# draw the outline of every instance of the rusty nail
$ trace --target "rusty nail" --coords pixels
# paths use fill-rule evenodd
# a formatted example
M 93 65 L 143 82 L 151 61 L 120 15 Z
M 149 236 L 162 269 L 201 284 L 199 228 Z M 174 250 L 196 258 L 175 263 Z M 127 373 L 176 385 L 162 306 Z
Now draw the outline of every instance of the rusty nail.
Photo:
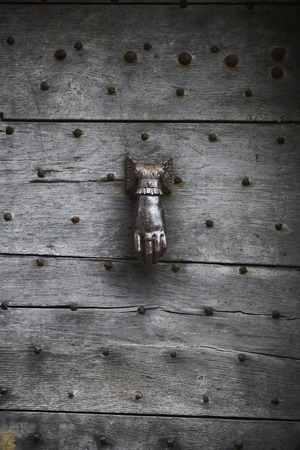
M 143 132 L 141 135 L 141 139 L 144 141 L 148 140 L 149 138 L 149 134 L 147 132 Z
M 71 302 L 69 306 L 70 310 L 72 311 L 76 311 L 78 308 L 78 304 L 75 302 Z
M 254 8 L 254 4 L 250 3 L 248 3 L 247 5 L 246 3 L 246 8 L 250 11 L 252 11 Z
M 5 213 L 4 216 L 4 220 L 7 221 L 11 221 L 12 219 L 12 214 L 10 213 Z
M 216 133 L 210 133 L 208 137 L 209 141 L 211 142 L 215 142 L 217 141 L 217 137 Z
M 212 316 L 213 314 L 213 308 L 210 306 L 204 308 L 204 312 L 206 316 Z
M 43 347 L 41 346 L 35 346 L 34 351 L 36 354 L 42 354 L 43 351 Z
M 150 51 L 152 49 L 152 45 L 149 43 L 145 43 L 143 47 L 145 49 L 143 50 Z
M 7 37 L 7 41 L 6 39 L 7 44 L 12 45 L 15 43 L 15 39 L 11 36 Z
M 80 222 L 80 218 L 77 216 L 75 216 L 71 218 L 71 222 L 74 224 L 78 224 Z
M 108 93 L 109 95 L 113 95 L 116 94 L 116 88 L 114 87 L 108 87 Z
M 214 222 L 210 219 L 206 220 L 205 224 L 207 228 L 210 228 L 214 226 Z
M 180 0 L 179 2 L 179 6 L 184 9 L 185 8 L 188 6 L 188 1 L 186 0 Z
M 274 79 L 280 79 L 283 75 L 283 69 L 280 67 L 276 66 L 271 69 L 271 74 Z
M 10 126 L 7 126 L 6 129 L 6 134 L 10 135 L 14 133 L 14 128 Z
M 242 275 L 246 274 L 248 271 L 247 267 L 245 266 L 241 266 L 239 269 L 239 273 Z
M 45 260 L 42 258 L 40 257 L 36 259 L 36 262 L 37 266 L 41 266 L 40 267 L 45 265 Z
M 124 58 L 127 63 L 131 63 L 135 62 L 137 58 L 137 54 L 133 51 L 127 51 L 124 56 Z
M 176 441 L 174 439 L 171 439 L 167 440 L 167 445 L 170 449 L 171 448 L 175 447 Z
M 68 397 L 70 398 L 74 398 L 74 392 L 73 391 L 69 391 L 68 393 Z
M 209 397 L 207 395 L 203 395 L 202 399 L 204 403 L 208 403 L 209 401 Z
M 73 136 L 77 138 L 79 138 L 83 133 L 81 129 L 75 129 L 73 132 Z
M 243 177 L 242 184 L 245 188 L 246 187 L 250 185 L 250 181 L 248 177 L 245 177 L 244 179 Z
M 108 443 L 108 438 L 106 436 L 102 436 L 101 438 L 100 436 L 100 440 L 99 438 L 101 444 L 103 445 L 107 445 Z
M 246 89 L 245 92 L 245 96 L 247 97 L 251 97 L 252 95 L 252 90 L 250 89 Z
M 183 179 L 182 181 L 182 177 L 177 175 L 177 176 L 174 177 L 174 182 L 175 184 L 179 184 L 182 183 Z
M 1 309 L 6 310 L 8 309 L 8 302 L 6 301 L 4 301 L 0 303 Z
M 238 358 L 240 362 L 244 362 L 246 359 L 246 355 L 241 353 L 239 355 L 238 353 Z
M 49 90 L 50 86 L 48 82 L 46 81 L 42 81 L 44 82 L 41 82 L 40 86 L 41 90 L 45 91 Z
M 285 54 L 285 50 L 284 48 L 276 47 L 274 48 L 273 48 L 271 52 L 271 57 L 272 55 L 273 60 L 278 61 L 282 60 L 284 58 Z
M 76 42 L 75 42 L 74 47 L 76 50 L 80 50 L 84 47 L 83 46 L 82 42 L 78 41 Z
M 171 268 L 172 271 L 176 273 L 179 272 L 180 268 L 180 266 L 176 264 L 173 264 Z
M 143 314 L 141 315 L 145 314 L 146 310 L 145 306 L 139 306 L 137 310 L 139 314 Z
M 2 396 L 7 394 L 7 388 L 3 387 L 0 387 L 0 395 Z
M 107 355 L 108 357 L 110 353 L 110 349 L 106 347 L 102 347 L 104 348 L 101 348 L 101 351 L 102 355 L 106 357 Z
M 235 448 L 238 450 L 243 449 L 243 442 L 241 441 L 236 441 L 235 444 Z
M 275 225 L 275 229 L 278 231 L 281 231 L 283 227 L 282 223 L 278 223 Z
M 135 399 L 138 400 L 142 399 L 143 398 L 143 394 L 140 392 L 136 392 L 135 395 Z
M 107 270 L 111 270 L 113 268 L 113 264 L 112 261 L 106 261 L 104 264 L 105 269 Z
M 192 60 L 192 57 L 190 53 L 186 52 L 181 52 L 178 57 L 178 61 L 181 65 L 185 66 L 190 64 Z
M 280 314 L 278 310 L 273 310 L 272 313 L 272 318 L 274 319 L 278 319 L 280 318 Z
M 46 174 L 45 170 L 41 169 L 38 169 L 37 172 L 37 177 L 40 178 L 44 178 Z
M 179 97 L 180 97 L 184 96 L 185 92 L 186 91 L 182 88 L 178 88 L 176 91 L 176 95 Z
M 67 55 L 66 51 L 62 49 L 58 49 L 55 53 L 55 58 L 58 60 L 63 60 L 65 59 Z
M 274 405 L 278 405 L 279 404 L 279 400 L 278 397 L 274 397 L 271 399 L 271 403 Z
M 37 432 L 36 431 L 33 435 L 33 440 L 36 441 L 40 441 L 42 438 L 41 433 Z
M 115 174 L 113 173 L 108 173 L 107 176 L 107 181 L 109 182 L 113 182 L 115 179 Z
M 284 136 L 280 136 L 277 138 L 277 142 L 279 145 L 283 145 L 285 143 L 285 139 Z
M 210 50 L 211 52 L 215 54 L 219 52 L 219 50 L 218 46 L 215 45 L 211 47 Z
M 224 61 L 226 65 L 227 66 L 231 68 L 235 67 L 238 63 L 238 59 L 235 55 L 231 54 L 230 54 L 228 55 L 227 55 Z
M 177 352 L 174 350 L 170 352 L 170 356 L 173 358 L 176 358 L 177 356 Z

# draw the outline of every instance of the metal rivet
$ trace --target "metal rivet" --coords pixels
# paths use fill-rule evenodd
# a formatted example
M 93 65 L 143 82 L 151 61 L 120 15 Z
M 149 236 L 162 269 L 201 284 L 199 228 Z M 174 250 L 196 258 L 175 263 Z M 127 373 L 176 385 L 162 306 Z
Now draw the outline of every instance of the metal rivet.
M 274 397 L 271 399 L 271 403 L 274 405 L 278 405 L 279 404 L 279 400 L 278 397 Z
M 131 63 L 135 62 L 137 58 L 137 54 L 133 51 L 127 51 L 124 56 L 124 58 L 127 63 Z
M 39 441 L 43 438 L 42 437 L 41 433 L 37 432 L 36 431 L 33 435 L 33 440 L 35 441 Z
M 80 50 L 84 47 L 83 46 L 82 42 L 78 41 L 76 42 L 75 42 L 74 47 L 76 50 Z
M 180 268 L 180 266 L 176 264 L 173 264 L 171 268 L 172 271 L 176 273 L 179 272 Z
M 114 87 L 108 87 L 108 91 L 107 89 L 109 95 L 113 95 L 116 94 L 116 88 Z
M 240 362 L 244 362 L 246 359 L 246 355 L 244 354 L 238 354 L 238 358 Z
M 149 43 L 145 43 L 143 47 L 145 49 L 143 50 L 150 51 L 152 49 L 152 45 Z
M 245 96 L 247 97 L 251 97 L 252 95 L 252 90 L 250 89 L 246 89 L 245 92 Z
M 63 60 L 65 59 L 67 55 L 66 51 L 62 49 L 58 49 L 55 53 L 55 58 L 58 60 Z
M 139 306 L 137 310 L 138 313 L 142 315 L 145 314 L 146 310 L 145 306 Z
M 73 132 L 73 136 L 77 138 L 80 138 L 78 137 L 82 136 L 83 133 L 81 129 L 75 129 Z
M 282 223 L 278 223 L 275 225 L 275 229 L 278 231 L 281 231 L 283 227 Z
M 68 394 L 69 399 L 70 398 L 74 398 L 74 394 L 75 396 L 74 391 L 69 391 Z
M 206 220 L 205 224 L 207 228 L 210 228 L 214 226 L 214 222 L 210 219 Z
M 226 65 L 227 66 L 231 68 L 235 67 L 238 63 L 238 59 L 235 55 L 231 54 L 230 54 L 228 55 L 227 55 L 224 61 Z
M 178 57 L 178 61 L 180 64 L 185 66 L 190 64 L 192 60 L 192 57 L 190 53 L 186 52 L 181 52 Z
M 140 392 L 136 392 L 135 395 L 135 399 L 138 400 L 142 399 L 143 398 L 143 394 Z
M 177 175 L 177 176 L 174 177 L 174 182 L 175 184 L 179 184 L 182 183 L 183 179 L 182 181 L 182 177 L 181 177 Z
M 271 74 L 274 79 L 280 79 L 283 75 L 283 70 L 282 68 L 277 66 L 278 67 L 273 67 L 271 70 Z
M 246 6 L 247 10 L 252 11 L 254 8 L 254 4 L 250 3 L 246 4 Z
M 6 39 L 7 44 L 12 45 L 15 43 L 15 39 L 11 36 L 7 37 L 7 41 Z
M 41 346 L 35 346 L 34 351 L 36 354 L 42 354 L 43 351 L 43 347 Z
M 204 312 L 206 316 L 212 316 L 213 314 L 213 308 L 210 306 L 204 308 Z
M 8 391 L 7 392 L 7 388 L 4 387 L 0 387 L 0 396 L 6 395 Z
M 218 46 L 215 45 L 211 47 L 210 50 L 211 52 L 215 54 L 219 52 L 219 50 Z
M 248 271 L 247 267 L 245 266 L 241 266 L 239 269 L 239 273 L 242 275 L 246 274 Z
M 4 301 L 0 303 L 0 305 L 1 309 L 6 310 L 8 309 L 8 302 L 6 301 Z
M 209 401 L 209 397 L 207 395 L 203 395 L 202 400 L 204 403 L 208 403 Z
M 4 216 L 3 215 L 5 221 L 11 221 L 12 219 L 12 214 L 10 213 L 5 213 Z
M 141 139 L 144 141 L 148 140 L 149 138 L 149 134 L 147 132 L 143 132 L 141 135 Z
M 72 311 L 76 311 L 78 308 L 78 304 L 75 302 L 71 302 L 69 306 L 70 310 Z
M 279 145 L 283 145 L 285 143 L 285 139 L 284 136 L 280 136 L 277 138 L 277 142 Z
M 113 264 L 112 261 L 106 261 L 104 264 L 105 269 L 107 270 L 111 270 L 113 268 Z
M 209 141 L 211 142 L 215 142 L 217 141 L 217 137 L 216 133 L 210 133 L 208 137 Z
M 271 55 L 274 60 L 279 61 L 283 59 L 286 53 L 284 48 L 276 47 L 271 51 Z
M 106 357 L 109 356 L 110 352 L 110 349 L 106 347 L 102 347 L 104 348 L 101 348 L 101 351 L 102 355 Z
M 40 267 L 45 265 L 45 260 L 42 258 L 40 257 L 36 259 L 36 262 L 37 266 L 41 266 Z
M 186 91 L 182 88 L 178 88 L 176 91 L 176 95 L 179 97 L 180 97 L 184 96 L 185 92 Z
M 235 444 L 235 449 L 239 450 L 242 449 L 243 449 L 243 442 L 241 441 L 236 441 Z
M 167 440 L 167 445 L 170 449 L 171 448 L 175 447 L 176 441 L 174 439 L 171 439 Z
M 179 6 L 184 9 L 185 8 L 188 6 L 188 1 L 186 0 L 180 0 L 179 2 Z
M 45 170 L 41 169 L 38 169 L 37 172 L 37 177 L 39 178 L 43 178 L 47 175 L 46 174 Z
M 250 185 L 250 181 L 248 177 L 245 177 L 244 179 L 243 177 L 242 184 L 245 188 L 246 187 Z
M 273 310 L 272 313 L 272 318 L 274 319 L 278 319 L 280 318 L 280 314 L 278 310 Z
M 176 358 L 177 356 L 177 352 L 173 350 L 173 351 L 170 352 L 170 355 L 172 358 Z
M 44 82 L 41 82 L 40 86 L 41 90 L 45 91 L 49 90 L 50 86 L 48 82 L 46 81 L 42 81 Z
M 107 181 L 109 182 L 113 182 L 115 179 L 115 174 L 113 173 L 108 173 L 107 176 Z
M 100 440 L 99 438 L 101 444 L 103 445 L 107 445 L 108 443 L 108 438 L 106 436 L 102 436 L 101 438 L 100 436 Z
M 71 222 L 74 224 L 78 224 L 80 222 L 80 218 L 77 216 L 75 216 L 71 218 Z
M 14 128 L 10 126 L 7 126 L 6 129 L 6 134 L 10 135 L 14 133 Z

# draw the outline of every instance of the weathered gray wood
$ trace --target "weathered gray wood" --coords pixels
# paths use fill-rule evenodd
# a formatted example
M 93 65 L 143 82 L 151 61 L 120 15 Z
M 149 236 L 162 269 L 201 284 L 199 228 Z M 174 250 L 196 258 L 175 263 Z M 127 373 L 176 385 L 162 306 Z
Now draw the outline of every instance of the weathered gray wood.
M 299 172 L 300 154 L 298 150 L 299 125 L 275 125 L 149 124 L 68 124 L 40 123 L 36 124 L 12 123 L 16 131 L 11 135 L 0 133 L 2 147 L 0 180 L 3 184 L 0 211 L 13 213 L 13 221 L 0 221 L 1 253 L 43 254 L 121 258 L 132 254 L 130 225 L 135 203 L 124 193 L 124 162 L 126 154 L 154 155 L 164 153 L 174 157 L 175 174 L 182 176 L 183 183 L 174 185 L 172 195 L 164 199 L 168 227 L 169 249 L 166 258 L 194 261 L 282 265 L 299 265 L 300 227 L 298 194 L 300 186 Z M 104 181 L 108 172 L 113 172 L 119 182 L 109 183 Z M 85 132 L 81 138 L 72 138 L 72 132 L 77 126 Z M 143 131 L 148 131 L 153 138 L 143 143 L 140 136 Z M 218 142 L 209 142 L 208 134 L 216 131 Z M 251 181 L 250 187 L 242 187 L 241 180 L 247 176 Z M 46 178 L 37 178 L 37 168 L 46 170 Z M 276 138 L 281 135 L 286 137 L 285 145 L 278 145 Z M 70 220 L 74 216 L 80 216 L 81 224 L 73 225 Z M 205 228 L 206 219 L 214 220 L 214 228 Z M 284 224 L 281 232 L 274 229 L 277 223 Z
M 218 0 L 216 3 L 216 0 L 187 0 L 187 6 L 183 5 L 184 2 L 181 2 L 178 0 L 150 0 L 146 1 L 142 0 L 89 0 L 88 3 L 91 4 L 110 4 L 114 7 L 121 3 L 131 4 L 129 3 L 136 4 L 142 3 L 144 7 L 145 6 L 149 6 L 153 4 L 162 4 L 164 5 L 169 3 L 175 5 L 177 5 L 184 9 L 191 5 L 198 5 L 212 3 L 222 4 L 223 3 L 228 4 L 228 0 Z M 31 4 L 35 3 L 42 4 L 42 8 L 45 5 L 45 1 L 48 3 L 64 4 L 73 3 L 78 3 L 85 4 L 84 0 L 4 0 L 0 0 L 0 4 L 3 3 L 7 4 L 10 3 L 12 4 L 17 3 L 24 4 L 28 3 Z M 251 6 L 247 7 L 253 3 L 257 4 L 264 3 L 274 3 L 283 4 L 288 3 L 295 4 L 295 0 L 279 0 L 275 3 L 274 0 L 231 0 L 229 4 L 242 4 L 244 3 L 247 9 L 252 11 Z M 180 3 L 182 3 L 183 6 L 180 6 Z
M 298 270 L 255 267 L 248 267 L 247 275 L 239 275 L 239 266 L 229 266 L 198 264 L 179 264 L 177 274 L 172 270 L 173 264 L 161 263 L 146 271 L 135 262 L 127 261 L 114 261 L 112 269 L 106 270 L 104 266 L 105 262 L 97 260 L 69 258 L 44 258 L 45 267 L 37 266 L 35 257 L 7 257 L 0 257 L 0 272 L 4 281 L 1 287 L 0 302 L 6 302 L 9 307 L 40 306 L 68 306 L 75 302 L 79 308 L 93 307 L 100 308 L 137 308 L 144 305 L 146 309 L 161 308 L 173 312 L 203 315 L 205 307 L 211 306 L 217 315 L 222 312 L 241 312 L 245 314 L 253 314 L 271 316 L 272 311 L 277 310 L 282 317 L 289 319 L 300 318 L 299 303 L 300 275 Z
M 38 447 L 49 450 L 63 450 L 86 449 L 95 450 L 101 447 L 101 438 L 107 438 L 109 447 L 118 450 L 166 450 L 168 441 L 175 440 L 175 447 L 182 450 L 201 449 L 209 450 L 224 449 L 234 449 L 236 443 L 243 442 L 243 448 L 250 450 L 262 449 L 266 442 L 269 448 L 279 450 L 298 450 L 300 437 L 299 423 L 245 420 L 231 420 L 165 417 L 147 417 L 87 414 L 45 413 L 30 413 L 8 412 L 0 418 L 1 435 L 2 442 L 10 438 L 23 450 L 32 450 L 34 443 L 33 437 L 34 433 L 40 433 L 41 437 Z M 12 445 L 8 450 L 15 450 Z
M 130 119 L 134 120 L 161 119 L 186 119 L 268 121 L 300 120 L 300 111 L 298 101 L 300 94 L 299 76 L 300 72 L 300 60 L 298 51 L 300 11 L 297 5 L 261 5 L 250 11 L 243 5 L 192 5 L 183 9 L 176 5 L 162 6 L 154 5 L 119 5 L 117 9 L 107 5 L 47 5 L 3 5 L 0 22 L 1 30 L 1 73 L 2 87 L 0 97 L 1 108 L 5 118 L 52 119 Z M 188 66 L 182 66 L 176 61 L 181 51 L 191 52 L 194 61 Z M 285 48 L 286 54 L 282 62 L 271 59 L 271 50 L 277 46 Z M 135 64 L 124 63 L 123 55 L 128 50 L 134 50 L 139 55 Z M 228 54 L 235 54 L 240 61 L 236 68 L 225 67 L 224 60 Z M 275 80 L 271 75 L 271 68 L 279 65 L 284 71 L 283 78 Z M 61 47 L 68 53 L 63 61 L 54 60 L 54 52 Z M 47 80 L 51 88 L 47 91 L 40 91 L 40 83 Z M 176 97 L 176 88 L 183 88 L 187 91 L 184 97 Z M 74 43 L 79 40 L 83 42 L 84 50 L 74 50 Z M 152 51 L 144 51 L 143 46 L 146 41 L 152 43 Z M 6 36 L 14 36 L 15 45 L 7 45 Z M 111 85 L 116 88 L 116 95 L 108 95 L 107 90 Z M 221 51 L 215 54 L 209 50 L 215 44 Z M 245 97 L 245 89 L 252 89 L 253 97 Z

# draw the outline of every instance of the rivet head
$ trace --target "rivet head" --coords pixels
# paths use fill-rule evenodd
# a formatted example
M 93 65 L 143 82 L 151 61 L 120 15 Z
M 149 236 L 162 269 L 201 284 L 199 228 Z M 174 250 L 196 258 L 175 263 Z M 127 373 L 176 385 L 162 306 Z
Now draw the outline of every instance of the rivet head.
M 77 216 L 75 216 L 71 218 L 71 222 L 74 224 L 78 224 L 80 222 L 80 218 Z
M 214 311 L 213 312 L 213 308 L 210 306 L 208 306 L 204 308 L 204 312 L 206 316 L 212 316 Z
M 236 441 L 235 444 L 235 449 L 239 450 L 242 449 L 243 449 L 243 442 L 241 441 Z
M 247 10 L 252 11 L 254 8 L 254 4 L 253 3 L 250 3 L 246 4 L 246 6 Z
M 33 440 L 36 441 L 41 441 L 42 437 L 41 433 L 37 432 L 36 431 L 33 435 Z
M 4 216 L 3 215 L 5 221 L 11 221 L 12 219 L 12 214 L 10 213 L 5 213 Z
M 116 88 L 114 87 L 108 87 L 108 89 L 107 90 L 109 95 L 113 95 L 116 94 Z
M 183 182 L 181 181 L 183 181 L 181 176 L 176 175 L 174 178 L 174 182 L 175 184 L 179 184 Z
M 40 257 L 36 259 L 36 263 L 38 267 L 39 266 L 41 267 L 45 265 L 45 260 L 42 258 Z
M 108 173 L 107 176 L 107 181 L 109 182 L 113 182 L 115 179 L 115 174 L 113 173 Z
M 208 396 L 204 394 L 202 397 L 203 404 L 204 403 L 209 403 L 209 397 Z
M 43 178 L 47 175 L 46 174 L 45 170 L 41 169 L 38 169 L 37 172 L 37 177 L 39 178 Z
M 285 54 L 286 53 L 284 48 L 278 47 L 276 47 L 272 49 L 271 53 L 271 57 L 276 61 L 280 61 L 284 58 Z
M 145 306 L 139 306 L 137 310 L 138 313 L 142 315 L 145 314 L 146 310 Z
M 219 52 L 219 47 L 215 45 L 211 47 L 210 50 L 211 52 L 215 54 Z
M 179 272 L 180 270 L 180 266 L 176 264 L 173 264 L 171 268 L 171 270 L 175 273 Z
M 188 1 L 186 0 L 180 0 L 179 2 L 179 6 L 183 9 L 187 7 L 188 5 Z
M 243 178 L 242 182 L 242 186 L 247 187 L 250 185 L 250 181 L 248 177 L 244 177 L 246 178 Z
M 8 302 L 6 301 L 4 301 L 0 303 L 0 305 L 1 309 L 6 310 L 8 309 Z
M 216 133 L 210 133 L 208 137 L 209 141 L 211 142 L 215 142 L 217 141 L 217 137 Z
M 105 269 L 109 271 L 110 270 L 113 268 L 113 264 L 112 261 L 106 261 L 104 264 Z
M 181 52 L 178 57 L 178 61 L 181 65 L 186 66 L 190 64 L 192 60 L 192 57 L 190 53 L 186 52 Z
M 14 133 L 14 128 L 10 126 L 7 126 L 5 132 L 6 130 L 6 134 L 10 135 Z
M 58 49 L 55 53 L 55 58 L 60 61 L 65 59 L 67 55 L 66 51 L 62 49 Z
M 248 271 L 248 270 L 246 266 L 243 266 L 239 267 L 239 273 L 242 275 L 246 274 Z
M 78 308 L 78 304 L 75 302 L 71 302 L 69 306 L 70 310 L 72 311 L 76 311 Z
M 143 398 L 143 394 L 140 392 L 136 392 L 134 396 L 136 400 L 139 400 Z
M 0 387 L 0 396 L 2 396 L 6 395 L 8 391 L 7 388 L 3 387 Z
M 110 352 L 111 352 L 109 348 L 105 347 L 104 347 L 100 349 L 102 350 L 101 351 L 102 355 L 106 357 L 109 356 Z
M 177 352 L 174 350 L 170 352 L 170 356 L 173 358 L 176 358 L 177 356 Z
M 74 47 L 76 50 L 80 50 L 84 47 L 83 46 L 82 42 L 78 41 L 76 42 L 75 42 Z
M 124 60 L 128 63 L 134 63 L 137 59 L 137 54 L 133 51 L 127 51 L 124 56 Z
M 278 405 L 279 404 L 279 400 L 278 397 L 274 397 L 271 399 L 271 403 L 274 405 Z
M 183 97 L 185 93 L 185 90 L 182 88 L 178 88 L 176 91 L 176 95 L 179 97 Z
M 43 351 L 43 347 L 41 346 L 35 346 L 34 351 L 36 354 L 42 354 Z
M 75 396 L 74 391 L 69 391 L 68 394 L 69 399 L 70 398 L 74 398 L 74 394 Z
M 238 355 L 238 359 L 240 362 L 244 362 L 246 359 L 246 355 L 241 353 L 239 354 Z
M 80 138 L 78 137 L 82 136 L 83 133 L 82 130 L 77 128 L 78 129 L 73 130 L 73 136 L 76 138 Z
M 6 40 L 7 44 L 12 45 L 15 43 L 15 39 L 11 36 L 8 36 Z
M 280 79 L 283 75 L 283 69 L 280 67 L 276 66 L 271 69 L 271 74 L 274 79 Z
M 145 49 L 143 50 L 150 51 L 152 49 L 152 45 L 149 43 L 145 43 L 143 47 Z
M 280 136 L 277 138 L 277 142 L 279 145 L 283 145 L 285 143 L 285 139 L 284 136 Z
M 141 139 L 144 141 L 148 140 L 149 138 L 149 134 L 147 132 L 143 132 L 141 135 Z
M 234 55 L 232 54 L 228 54 L 230 55 L 227 55 L 224 61 L 227 67 L 233 68 L 233 67 L 237 66 L 238 62 L 238 58 Z
M 207 228 L 212 228 L 214 226 L 214 222 L 210 219 L 206 220 L 205 224 Z
M 46 81 L 42 81 L 44 82 L 41 82 L 40 86 L 41 90 L 45 91 L 49 90 L 50 86 L 48 82 Z
M 174 448 L 176 444 L 176 441 L 174 439 L 171 439 L 167 440 L 167 446 L 170 448 Z
M 101 438 L 100 436 L 100 440 L 99 438 L 101 444 L 103 445 L 107 445 L 108 443 L 108 438 L 106 436 L 102 436 Z
M 250 89 L 246 89 L 245 92 L 245 96 L 247 97 L 251 97 L 252 95 L 252 90 Z
M 275 229 L 278 231 L 280 231 L 284 228 L 283 227 L 282 223 L 278 223 L 275 225 Z
M 280 318 L 280 314 L 278 310 L 273 310 L 272 313 L 272 318 L 274 319 L 278 319 Z

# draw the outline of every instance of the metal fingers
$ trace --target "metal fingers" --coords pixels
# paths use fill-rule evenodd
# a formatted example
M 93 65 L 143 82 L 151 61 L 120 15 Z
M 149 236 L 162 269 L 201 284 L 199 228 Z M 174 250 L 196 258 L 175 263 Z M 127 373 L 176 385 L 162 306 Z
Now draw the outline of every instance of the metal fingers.
M 152 234 L 148 233 L 144 235 L 140 234 L 137 230 L 135 233 L 134 240 L 134 247 L 135 253 L 140 262 L 144 265 L 149 266 L 152 264 L 156 264 L 161 256 L 165 253 L 167 247 L 166 236 L 163 230 L 160 232 L 156 232 Z

